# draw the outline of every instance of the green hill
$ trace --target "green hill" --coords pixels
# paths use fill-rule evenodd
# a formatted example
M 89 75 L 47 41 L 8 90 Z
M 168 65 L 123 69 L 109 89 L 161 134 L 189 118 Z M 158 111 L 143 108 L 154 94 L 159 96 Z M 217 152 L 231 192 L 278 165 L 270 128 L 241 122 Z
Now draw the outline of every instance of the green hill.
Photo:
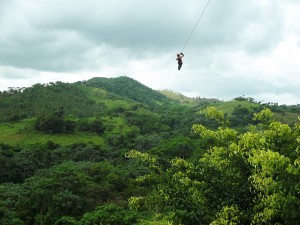
M 295 124 L 300 114 L 300 105 L 290 106 L 271 104 L 261 104 L 250 98 L 239 97 L 227 102 L 214 99 L 192 98 L 170 91 L 155 91 L 128 77 L 94 79 L 72 83 L 61 83 L 37 84 L 27 88 L 12 88 L 7 91 L 0 92 L 0 223 L 9 225 L 54 224 L 84 225 L 89 224 L 118 224 L 122 225 L 167 224 L 300 224 L 299 173 L 299 122 Z
M 130 78 L 124 77 L 118 78 L 94 78 L 90 80 L 73 83 L 64 83 L 60 82 L 45 84 L 36 84 L 31 87 L 23 89 L 12 89 L 0 93 L 0 142 L 13 145 L 36 143 L 44 143 L 51 141 L 64 145 L 79 142 L 94 142 L 99 144 L 104 143 L 104 139 L 109 142 L 113 141 L 117 143 L 129 135 L 128 144 L 139 134 L 156 133 L 164 132 L 168 131 L 168 133 L 189 132 L 190 127 L 194 119 L 192 116 L 188 119 L 184 118 L 183 114 L 194 114 L 191 110 L 187 111 L 184 106 L 175 103 L 160 93 L 149 88 Z M 172 110 L 174 115 L 169 115 Z M 176 128 L 175 131 L 170 130 Z
M 188 134 L 193 123 L 211 124 L 199 112 L 207 106 L 213 106 L 224 113 L 233 127 L 244 127 L 248 124 L 253 123 L 253 114 L 258 112 L 267 106 L 274 111 L 276 120 L 290 124 L 295 123 L 300 114 L 298 106 L 289 106 L 263 105 L 255 102 L 251 99 L 239 97 L 231 101 L 224 102 L 216 99 L 192 98 L 168 90 L 156 91 L 130 78 L 124 76 L 115 78 L 104 78 L 96 77 L 86 81 L 81 81 L 74 83 L 64 83 L 60 82 L 45 84 L 36 84 L 31 87 L 11 89 L 0 93 L 0 142 L 16 145 L 28 143 L 53 141 L 62 144 L 70 144 L 79 141 L 88 142 L 105 143 L 105 140 L 114 136 L 130 135 L 134 137 L 139 134 L 144 135 L 154 133 L 158 133 L 171 135 Z M 56 119 L 58 130 L 66 132 L 55 134 L 54 128 L 42 126 L 36 128 L 38 120 L 43 122 Z M 102 129 L 106 136 L 98 136 Z M 76 128 L 69 128 L 66 123 L 69 123 Z M 39 128 L 48 132 L 39 132 Z M 65 131 L 69 129 L 73 129 L 71 133 Z M 134 136 L 131 132 L 137 132 Z M 125 133 L 120 135 L 119 132 Z
M 63 110 L 65 114 L 69 114 L 78 117 L 88 117 L 97 115 L 102 113 L 109 108 L 120 107 L 126 107 L 133 104 L 145 104 L 150 107 L 153 107 L 169 103 L 168 99 L 163 95 L 128 77 L 120 77 L 118 78 L 93 78 L 85 82 L 67 83 L 58 82 L 47 84 L 37 84 L 25 89 L 11 89 L 0 94 L 0 121 L 13 121 L 19 118 L 30 118 L 42 114 Z
M 158 92 L 138 82 L 131 78 L 124 76 L 115 78 L 102 78 L 98 77 L 90 79 L 86 83 L 86 85 L 91 87 L 102 88 L 108 91 L 116 94 L 123 97 L 140 103 L 144 103 L 150 105 L 159 105 L 164 104 L 169 102 L 166 97 Z

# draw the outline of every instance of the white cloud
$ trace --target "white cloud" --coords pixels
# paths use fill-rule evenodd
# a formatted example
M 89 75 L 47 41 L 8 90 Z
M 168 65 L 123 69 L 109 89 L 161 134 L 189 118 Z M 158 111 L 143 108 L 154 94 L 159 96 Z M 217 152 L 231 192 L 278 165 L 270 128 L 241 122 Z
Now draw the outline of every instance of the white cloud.
M 300 98 L 295 95 L 289 93 L 285 93 L 279 94 L 277 95 L 271 92 L 265 92 L 267 93 L 262 93 L 255 95 L 251 96 L 257 101 L 260 101 L 264 103 L 275 103 L 289 105 L 293 105 L 297 103 L 299 99 Z M 277 101 L 274 101 L 275 100 Z
M 273 49 L 270 55 L 259 57 L 254 63 L 254 67 L 258 69 L 264 76 L 262 78 L 271 83 L 277 84 L 280 86 L 289 86 L 300 85 L 300 79 L 299 75 L 300 67 L 299 61 L 300 53 L 300 48 L 298 44 L 300 38 L 290 35 L 288 35 L 277 47 Z

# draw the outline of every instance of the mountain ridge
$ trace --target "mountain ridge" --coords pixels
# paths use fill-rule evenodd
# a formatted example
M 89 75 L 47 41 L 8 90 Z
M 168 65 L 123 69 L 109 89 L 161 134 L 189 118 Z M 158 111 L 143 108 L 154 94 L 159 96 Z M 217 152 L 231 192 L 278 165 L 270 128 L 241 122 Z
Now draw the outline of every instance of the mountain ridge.
M 126 76 L 113 78 L 95 77 L 85 81 L 80 81 L 72 83 L 54 82 L 47 84 L 36 84 L 27 88 L 12 88 L 8 91 L 0 92 L 0 122 L 11 122 L 26 118 L 36 117 L 40 115 L 63 111 L 65 115 L 72 115 L 76 117 L 90 117 L 117 111 L 127 111 L 142 106 L 148 110 L 152 110 L 155 108 L 160 108 L 169 107 L 175 104 L 185 107 L 190 107 L 197 111 L 201 110 L 204 107 L 210 105 L 214 106 L 221 110 L 225 110 L 228 115 L 232 115 L 235 109 L 240 110 L 248 110 L 249 113 L 254 113 L 253 109 L 257 107 L 268 107 L 272 109 L 281 120 L 290 123 L 295 122 L 300 114 L 300 105 L 290 106 L 279 106 L 275 104 L 262 104 L 253 100 L 252 98 L 238 97 L 230 101 L 224 102 L 217 99 L 201 98 L 189 98 L 179 93 L 168 90 L 154 90 L 139 82 Z M 288 117 L 288 121 L 284 120 Z

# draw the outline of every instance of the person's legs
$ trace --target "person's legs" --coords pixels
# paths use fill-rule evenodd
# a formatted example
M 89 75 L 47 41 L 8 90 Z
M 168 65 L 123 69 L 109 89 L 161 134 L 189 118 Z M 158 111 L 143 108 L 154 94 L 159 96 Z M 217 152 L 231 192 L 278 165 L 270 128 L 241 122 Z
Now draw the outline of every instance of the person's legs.
M 182 66 L 182 63 L 179 63 L 178 66 L 178 70 L 180 70 Z

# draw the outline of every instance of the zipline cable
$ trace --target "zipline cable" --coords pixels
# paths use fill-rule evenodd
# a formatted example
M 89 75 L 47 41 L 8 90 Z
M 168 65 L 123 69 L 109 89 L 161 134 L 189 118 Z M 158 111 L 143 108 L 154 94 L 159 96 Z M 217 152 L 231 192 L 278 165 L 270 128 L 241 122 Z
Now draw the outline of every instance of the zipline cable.
M 183 48 L 182 51 L 183 53 L 183 51 L 187 45 L 194 32 L 200 21 L 203 15 L 206 10 L 206 9 L 208 6 L 211 0 L 208 0 L 202 12 L 195 25 L 188 38 L 185 43 Z
M 199 23 L 207 8 L 211 0 L 208 0 L 198 19 L 195 25 L 187 39 L 182 50 L 180 51 L 183 52 L 187 45 L 195 30 Z M 174 63 L 172 63 L 172 64 L 167 75 L 168 76 L 171 72 L 174 67 Z

